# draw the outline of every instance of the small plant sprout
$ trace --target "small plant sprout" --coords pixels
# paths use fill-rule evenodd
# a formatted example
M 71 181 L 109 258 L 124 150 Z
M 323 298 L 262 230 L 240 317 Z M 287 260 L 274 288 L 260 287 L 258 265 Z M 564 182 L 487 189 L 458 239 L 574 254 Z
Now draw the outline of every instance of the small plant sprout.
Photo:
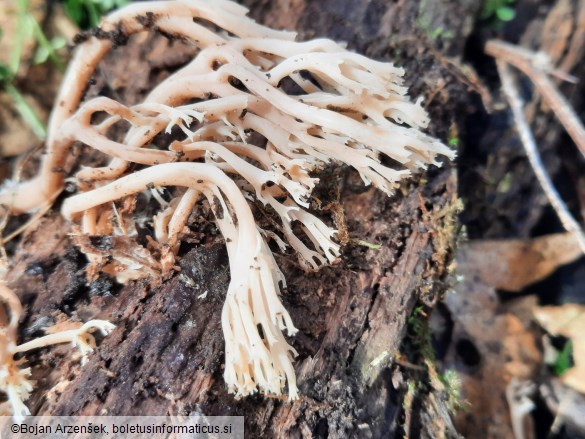
M 516 0 L 484 0 L 484 1 L 480 17 L 482 20 L 491 19 L 496 19 L 502 22 L 507 22 L 513 20 L 515 16 L 515 11 L 513 8 L 513 4 Z
M 76 184 L 78 192 L 63 201 L 61 213 L 77 227 L 75 242 L 90 259 L 89 273 L 109 272 L 122 282 L 143 277 L 156 281 L 171 275 L 183 236 L 196 203 L 210 205 L 217 226 L 227 245 L 231 278 L 221 317 L 225 346 L 225 380 L 229 391 L 241 397 L 257 392 L 298 398 L 293 359 L 296 353 L 285 338 L 298 332 L 279 297 L 285 282 L 268 242 L 269 238 L 283 251 L 291 250 L 306 270 L 315 270 L 336 260 L 340 254 L 337 231 L 309 210 L 320 171 L 326 166 L 345 164 L 354 168 L 367 186 L 372 184 L 390 196 L 404 178 L 429 165 L 440 165 L 440 156 L 454 158 L 454 151 L 421 131 L 430 121 L 419 99 L 412 103 L 402 82 L 403 69 L 361 56 L 326 38 L 297 43 L 294 33 L 269 29 L 246 17 L 247 9 L 230 1 L 176 0 L 133 3 L 103 19 L 99 33 L 84 35 L 67 72 L 50 121 L 46 152 L 36 178 L 0 191 L 0 203 L 14 213 L 31 212 L 53 202 L 62 191 L 67 177 Z M 196 56 L 182 68 L 152 87 L 141 103 L 131 105 L 101 96 L 82 101 L 86 84 L 114 44 L 140 33 L 157 31 L 197 47 Z M 105 167 L 79 167 L 71 177 L 60 171 L 74 142 L 81 142 L 111 158 Z M 144 216 L 135 199 L 140 192 L 163 200 L 150 203 L 156 212 L 148 249 L 139 244 L 131 232 L 138 217 Z M 277 225 L 274 230 L 262 230 L 253 215 L 257 211 Z M 108 237 L 109 246 L 93 247 L 88 236 Z M 170 132 L 172 140 L 161 146 L 159 133 Z M 112 227 L 113 216 L 119 227 Z

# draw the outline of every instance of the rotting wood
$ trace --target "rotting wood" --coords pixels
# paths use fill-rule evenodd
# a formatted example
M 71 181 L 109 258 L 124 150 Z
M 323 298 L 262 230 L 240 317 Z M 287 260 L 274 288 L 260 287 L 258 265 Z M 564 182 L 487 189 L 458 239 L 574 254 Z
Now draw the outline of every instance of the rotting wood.
M 388 363 L 369 374 L 369 385 L 357 371 L 363 349 L 368 360 L 381 350 L 397 354 L 405 329 L 404 322 L 423 287 L 446 274 L 432 263 L 436 239 L 421 219 L 420 200 L 415 184 L 390 200 L 374 189 L 364 190 L 350 171 L 342 173 L 342 195 L 350 236 L 383 245 L 379 251 L 358 246 L 347 247 L 342 264 L 308 275 L 280 257 L 290 287 L 282 296 L 300 330 L 294 346 L 301 352 L 295 363 L 303 397 L 294 406 L 279 400 L 253 397 L 235 401 L 226 391 L 221 378 L 222 342 L 219 322 L 221 305 L 227 285 L 227 259 L 220 242 L 208 237 L 206 245 L 193 249 L 182 258 L 183 273 L 196 281 L 200 288 L 196 291 L 177 276 L 157 289 L 149 290 L 141 282 L 119 289 L 102 279 L 86 288 L 83 279 L 84 260 L 67 239 L 68 227 L 55 212 L 43 219 L 40 228 L 24 237 L 15 256 L 16 268 L 9 279 L 29 308 L 24 328 L 32 328 L 42 319 L 57 319 L 60 312 L 77 317 L 110 317 L 121 328 L 102 342 L 99 351 L 83 369 L 68 360 L 61 349 L 40 353 L 32 360 L 34 377 L 43 377 L 52 366 L 53 370 L 31 398 L 31 409 L 37 414 L 174 414 L 198 411 L 208 414 L 244 414 L 249 436 L 299 437 L 310 430 L 316 436 L 345 437 L 360 433 L 379 438 L 400 430 L 401 400 L 405 392 L 404 383 L 394 388 Z M 366 21 L 381 18 L 398 33 L 410 34 L 417 5 L 375 3 L 376 12 L 365 2 L 325 3 L 331 14 L 325 13 L 318 27 L 310 23 L 311 7 L 304 8 L 299 20 L 305 31 L 317 35 L 345 20 L 344 35 L 352 47 L 360 46 L 357 35 L 370 29 L 370 39 L 387 30 Z M 449 203 L 455 191 L 450 168 L 432 173 L 422 195 L 430 204 L 442 207 Z M 461 86 L 449 83 L 445 93 L 454 100 L 448 104 L 439 96 L 430 108 L 440 120 L 449 120 L 465 94 Z M 412 66 L 429 64 L 448 75 L 430 54 L 420 54 L 421 60 L 406 51 L 402 54 Z M 122 76 L 126 65 L 113 53 L 110 71 L 103 71 L 99 79 Z M 409 78 L 423 95 L 429 92 L 430 77 Z M 389 57 L 389 51 L 399 51 L 389 40 L 376 48 L 379 57 Z M 278 15 L 282 3 L 277 4 L 254 9 L 271 16 Z M 449 128 L 438 123 L 438 135 L 446 136 Z M 395 327 L 387 328 L 387 318 L 398 316 Z M 348 17 L 349 3 L 362 15 Z M 167 43 L 162 39 L 147 43 L 164 47 Z M 133 60 L 133 68 L 145 69 L 149 67 Z M 433 434 L 423 425 L 417 425 L 430 438 Z M 417 266 L 418 277 L 409 271 Z M 204 215 L 199 226 L 206 229 Z M 197 297 L 208 290 L 204 300 Z M 131 54 L 144 49 L 133 47 Z M 24 338 L 34 335 L 23 331 Z M 48 250 L 37 252 L 39 246 Z

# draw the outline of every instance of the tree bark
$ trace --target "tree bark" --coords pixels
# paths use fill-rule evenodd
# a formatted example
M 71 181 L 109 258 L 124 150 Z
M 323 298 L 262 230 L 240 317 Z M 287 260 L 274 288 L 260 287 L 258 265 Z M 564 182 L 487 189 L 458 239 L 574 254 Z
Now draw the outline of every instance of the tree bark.
M 200 227 L 201 244 L 184 244 L 187 250 L 180 262 L 181 272 L 195 281 L 195 286 L 185 283 L 177 273 L 160 287 L 150 289 L 146 282 L 137 282 L 121 287 L 104 278 L 86 285 L 84 270 L 86 259 L 69 241 L 70 226 L 54 208 L 40 223 L 38 228 L 24 236 L 16 249 L 13 269 L 7 278 L 28 309 L 21 334 L 22 342 L 40 334 L 39 329 L 66 316 L 85 321 L 95 317 L 116 323 L 117 329 L 102 341 L 83 369 L 69 347 L 63 346 L 36 352 L 28 357 L 37 386 L 28 404 L 36 415 L 146 415 L 186 414 L 194 411 L 208 415 L 244 415 L 247 437 L 398 437 L 405 434 L 414 437 L 457 436 L 446 408 L 446 393 L 435 385 L 427 368 L 421 343 L 412 332 L 413 307 L 429 310 L 446 289 L 447 267 L 452 257 L 457 201 L 454 168 L 448 162 L 440 169 L 433 169 L 410 180 L 391 198 L 372 188 L 364 188 L 356 172 L 338 168 L 322 176 L 320 195 L 324 208 L 320 215 L 342 227 L 345 223 L 350 238 L 339 263 L 313 274 L 300 271 L 293 254 L 276 257 L 288 281 L 282 299 L 300 332 L 290 341 L 299 354 L 295 361 L 301 396 L 294 404 L 275 398 L 258 396 L 236 399 L 227 393 L 223 379 L 223 340 L 219 318 L 229 279 L 227 255 L 219 237 L 211 236 L 204 222 Z M 326 36 L 347 42 L 351 49 L 405 67 L 412 96 L 423 95 L 432 120 L 431 132 L 447 142 L 458 122 L 456 114 L 468 102 L 467 86 L 443 54 L 460 55 L 476 9 L 472 0 L 389 1 L 345 0 L 304 1 L 300 0 L 251 0 L 246 2 L 256 20 L 270 26 L 299 30 L 301 38 Z M 109 56 L 89 94 L 100 88 L 130 104 L 153 83 L 186 61 L 189 50 L 160 36 L 145 43 L 132 40 Z M 432 31 L 443 28 L 445 35 L 433 38 Z M 410 365 L 410 358 L 421 359 L 418 365 Z M 458 14 L 445 13 L 457 9 Z

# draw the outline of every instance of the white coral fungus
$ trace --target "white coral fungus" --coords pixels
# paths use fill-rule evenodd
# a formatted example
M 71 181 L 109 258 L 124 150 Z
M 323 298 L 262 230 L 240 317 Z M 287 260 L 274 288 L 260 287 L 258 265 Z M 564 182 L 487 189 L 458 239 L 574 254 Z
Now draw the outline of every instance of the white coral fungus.
M 31 373 L 29 368 L 21 368 L 26 359 L 15 359 L 15 354 L 22 354 L 31 350 L 62 343 L 70 343 L 79 348 L 82 355 L 82 365 L 87 361 L 87 356 L 96 346 L 94 337 L 90 333 L 98 330 L 105 336 L 114 329 L 114 325 L 109 322 L 101 320 L 92 320 L 74 329 L 56 332 L 33 340 L 17 346 L 17 335 L 18 323 L 22 313 L 22 307 L 16 294 L 8 287 L 0 283 L 0 330 L 0 390 L 7 395 L 10 408 L 6 411 L 12 414 L 18 423 L 25 416 L 31 415 L 25 403 L 33 389 L 33 382 L 29 380 Z M 5 316 L 10 318 L 3 319 Z
M 403 69 L 350 52 L 328 38 L 296 43 L 294 33 L 271 30 L 246 17 L 246 8 L 224 0 L 179 0 L 162 2 L 133 3 L 103 20 L 100 32 L 81 43 L 69 67 L 50 121 L 47 151 L 37 178 L 1 192 L 0 201 L 14 212 L 34 210 L 53 201 L 64 187 L 63 162 L 73 142 L 79 141 L 111 157 L 110 165 L 100 168 L 81 167 L 73 179 L 80 192 L 64 201 L 62 213 L 80 224 L 77 242 L 90 259 L 94 271 L 108 271 L 124 281 L 170 270 L 191 211 L 201 198 L 207 199 L 214 211 L 217 224 L 225 239 L 230 261 L 231 279 L 222 315 L 226 354 L 224 378 L 230 391 L 242 396 L 258 391 L 281 395 L 287 386 L 290 400 L 298 397 L 292 357 L 295 353 L 283 335 L 297 332 L 278 295 L 284 280 L 265 238 L 272 235 L 281 249 L 287 241 L 307 269 L 317 269 L 340 255 L 335 230 L 308 211 L 319 170 L 329 163 L 344 163 L 356 169 L 363 180 L 390 195 L 400 181 L 416 170 L 438 162 L 437 155 L 453 158 L 454 153 L 439 141 L 419 131 L 430 122 L 420 100 L 411 103 L 402 84 Z M 151 89 L 142 102 L 131 106 L 101 96 L 81 102 L 85 85 L 103 58 L 120 38 L 157 30 L 198 48 L 192 61 Z M 158 191 L 149 191 L 161 201 L 162 210 L 153 218 L 156 244 L 163 257 L 159 262 L 134 240 L 134 194 L 161 187 L 170 188 L 164 201 Z M 82 238 L 89 235 L 109 235 L 125 245 L 123 251 L 114 247 L 109 255 L 90 247 Z M 280 221 L 282 238 L 257 228 L 251 205 Z M 160 133 L 172 133 L 173 142 L 162 146 Z M 127 200 L 124 212 L 115 206 L 120 199 Z

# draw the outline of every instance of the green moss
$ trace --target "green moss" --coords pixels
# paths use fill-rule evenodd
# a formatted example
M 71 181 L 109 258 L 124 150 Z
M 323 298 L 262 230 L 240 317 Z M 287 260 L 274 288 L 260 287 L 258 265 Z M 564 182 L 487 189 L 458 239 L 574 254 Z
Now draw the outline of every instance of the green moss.
M 431 340 L 431 333 L 428 320 L 428 316 L 423 306 L 416 306 L 407 320 L 407 324 L 410 342 L 412 350 L 411 354 L 415 354 L 413 357 L 422 357 L 422 361 L 427 360 L 435 361 L 435 356 Z M 415 364 L 418 362 L 416 358 L 411 359 Z
M 454 370 L 447 370 L 443 373 L 437 375 L 442 384 L 447 397 L 447 408 L 452 415 L 453 415 L 462 410 L 467 410 L 469 407 L 469 402 L 462 398 L 462 383 L 459 374 Z
M 363 240 L 355 239 L 350 239 L 350 244 L 358 246 L 361 246 L 376 250 L 380 250 L 382 246 L 378 244 L 368 242 Z
M 434 26 L 431 21 L 433 17 L 433 12 L 428 10 L 426 0 L 422 0 L 420 3 L 418 12 L 416 20 L 417 25 L 426 32 L 427 36 L 432 40 L 443 39 L 450 39 L 454 37 L 454 32 L 448 30 L 441 26 Z

